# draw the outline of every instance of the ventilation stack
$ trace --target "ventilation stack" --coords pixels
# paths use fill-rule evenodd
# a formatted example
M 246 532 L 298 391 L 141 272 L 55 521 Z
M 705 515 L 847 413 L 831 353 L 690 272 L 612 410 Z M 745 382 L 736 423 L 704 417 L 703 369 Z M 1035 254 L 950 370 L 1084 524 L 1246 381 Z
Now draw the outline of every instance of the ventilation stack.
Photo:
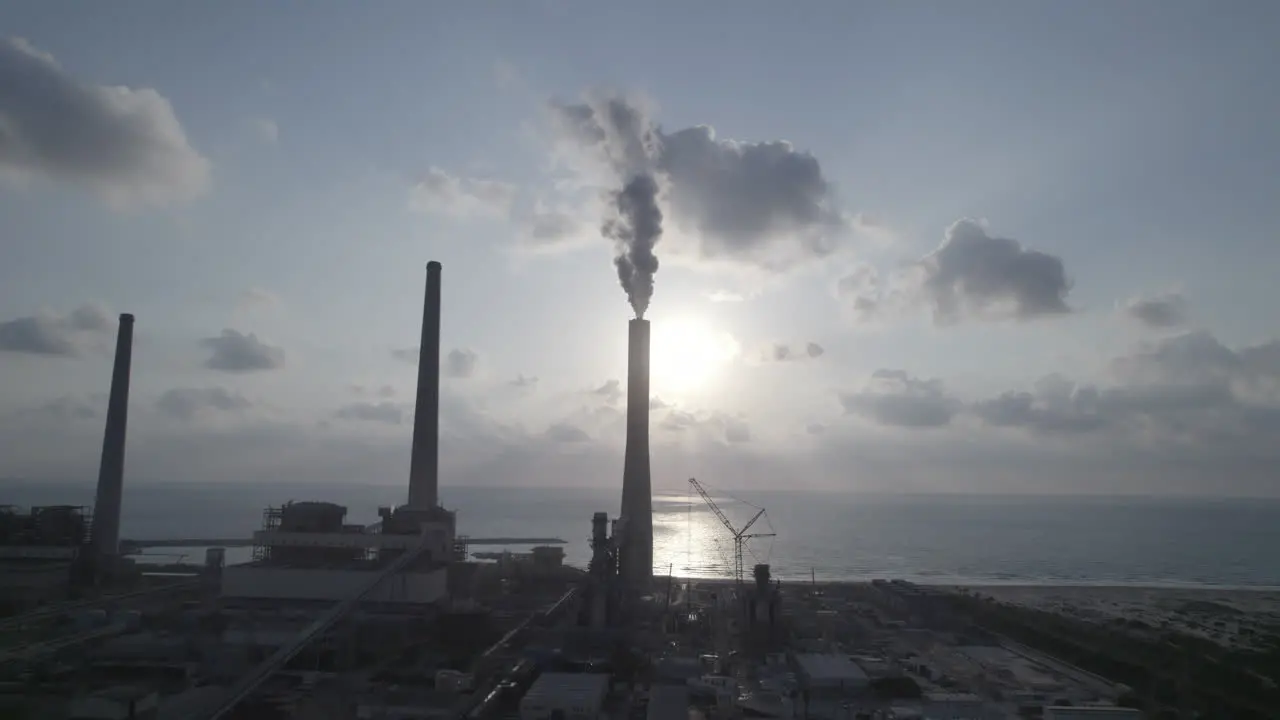
M 119 532 L 122 497 L 131 361 L 131 353 L 134 319 L 133 314 L 120 314 L 118 333 L 94 509 L 94 521 L 91 533 L 91 543 L 96 558 L 109 566 L 119 550 Z
M 408 504 L 411 509 L 420 510 L 432 509 L 438 506 L 438 424 L 440 368 L 441 277 L 442 267 L 437 260 L 427 263 L 427 275 L 418 366 L 418 374 L 413 433 Z
M 622 545 L 621 562 L 623 578 L 629 587 L 644 591 L 652 582 L 653 552 L 652 508 L 649 439 L 650 367 L 650 322 L 643 319 L 632 319 L 629 324 L 626 440 L 621 515 L 625 522 L 625 534 Z

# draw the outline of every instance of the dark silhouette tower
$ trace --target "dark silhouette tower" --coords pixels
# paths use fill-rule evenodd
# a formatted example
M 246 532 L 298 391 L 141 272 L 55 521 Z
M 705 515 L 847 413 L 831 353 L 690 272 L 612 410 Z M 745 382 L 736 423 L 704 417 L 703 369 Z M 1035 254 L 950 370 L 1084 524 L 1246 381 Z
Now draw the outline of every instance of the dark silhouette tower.
M 438 425 L 440 364 L 441 264 L 435 260 L 427 263 L 427 276 L 419 355 L 417 389 L 414 419 L 408 504 L 411 509 L 430 509 L 438 506 Z
M 649 441 L 650 365 L 650 323 L 643 319 L 632 319 L 629 324 L 627 398 L 627 429 L 622 494 L 621 515 L 625 520 L 625 536 L 623 540 L 621 556 L 621 570 L 628 585 L 636 589 L 646 589 L 652 580 L 653 554 L 652 506 Z
M 131 352 L 134 318 L 133 314 L 120 314 L 118 334 L 95 500 L 91 542 L 94 554 L 100 565 L 110 566 L 112 558 L 117 555 L 119 548 L 119 531 L 122 497 L 131 361 Z

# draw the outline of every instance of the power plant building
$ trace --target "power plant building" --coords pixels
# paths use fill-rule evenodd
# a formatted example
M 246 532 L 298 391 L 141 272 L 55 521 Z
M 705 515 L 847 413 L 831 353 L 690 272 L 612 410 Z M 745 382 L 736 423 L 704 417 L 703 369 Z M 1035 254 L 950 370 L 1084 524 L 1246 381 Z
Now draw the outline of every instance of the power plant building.
M 325 502 L 296 502 L 265 510 L 262 529 L 254 533 L 255 560 L 251 563 L 229 566 L 222 571 L 222 598 L 251 602 L 258 600 L 337 601 L 353 597 L 407 553 L 416 555 L 406 568 L 379 582 L 364 600 L 375 603 L 422 606 L 447 599 L 447 564 L 465 555 L 465 547 L 456 543 L 456 514 L 438 505 L 438 430 L 441 288 L 441 264 L 434 261 L 428 264 L 419 363 L 418 381 L 407 505 L 379 509 L 380 522 L 368 527 L 346 522 L 347 507 Z

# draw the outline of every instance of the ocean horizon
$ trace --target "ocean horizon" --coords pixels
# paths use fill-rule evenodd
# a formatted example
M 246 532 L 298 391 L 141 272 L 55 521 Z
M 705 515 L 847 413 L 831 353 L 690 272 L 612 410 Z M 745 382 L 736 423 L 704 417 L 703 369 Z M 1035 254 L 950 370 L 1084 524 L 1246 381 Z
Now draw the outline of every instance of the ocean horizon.
M 840 581 L 896 578 L 930 584 L 983 585 L 1123 585 L 1169 587 L 1232 587 L 1266 589 L 1280 587 L 1280 557 L 1268 550 L 1280 546 L 1280 499 L 1181 496 L 956 494 L 826 491 L 710 491 L 735 527 L 740 527 L 762 506 L 767 512 L 750 531 L 777 535 L 753 540 L 743 558 L 747 575 L 755 562 L 769 562 L 775 577 L 788 581 Z M 328 500 L 348 507 L 348 522 L 375 523 L 379 506 L 403 503 L 404 485 L 356 486 L 313 483 L 137 483 L 125 484 L 121 537 L 135 539 L 247 537 L 261 527 L 263 508 L 301 500 Z M 558 537 L 566 540 L 566 563 L 586 565 L 592 512 L 617 513 L 621 488 L 443 486 L 441 502 L 458 513 L 458 532 L 473 537 Z M 654 489 L 655 574 L 702 577 L 728 577 L 732 566 L 732 537 L 696 494 L 685 486 L 663 486 Z M 94 483 L 0 479 L 0 505 L 93 504 Z M 151 554 L 194 562 L 199 548 L 173 548 Z M 248 559 L 250 548 L 228 549 L 230 562 Z

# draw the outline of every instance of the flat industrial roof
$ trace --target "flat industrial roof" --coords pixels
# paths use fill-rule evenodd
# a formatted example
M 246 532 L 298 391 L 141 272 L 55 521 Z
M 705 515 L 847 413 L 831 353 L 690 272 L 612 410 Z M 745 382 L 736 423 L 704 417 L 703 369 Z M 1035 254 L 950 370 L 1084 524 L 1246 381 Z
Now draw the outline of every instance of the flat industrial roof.
M 580 702 L 586 704 L 599 702 L 607 692 L 610 675 L 595 673 L 544 673 L 539 677 L 525 694 L 521 701 L 544 702 L 548 701 L 567 702 Z
M 846 655 L 833 653 L 805 653 L 796 655 L 796 660 L 804 674 L 812 681 L 851 681 L 868 682 L 868 675 Z

